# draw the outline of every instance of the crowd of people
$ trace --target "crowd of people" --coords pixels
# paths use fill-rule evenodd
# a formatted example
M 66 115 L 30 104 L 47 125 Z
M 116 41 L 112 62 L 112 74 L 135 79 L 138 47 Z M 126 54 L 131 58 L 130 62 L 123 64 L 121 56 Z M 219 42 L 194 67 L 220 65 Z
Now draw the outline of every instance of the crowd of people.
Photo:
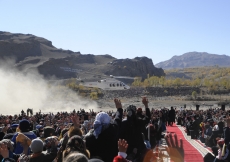
M 222 161 L 230 161 L 230 157 L 229 153 L 230 147 L 230 121 L 229 114 L 230 116 L 230 111 L 226 111 L 219 108 L 212 108 L 205 110 L 200 110 L 196 111 L 192 110 L 184 110 L 182 107 L 177 113 L 177 124 L 185 127 L 185 131 L 192 139 L 197 140 L 204 144 L 204 147 L 209 148 L 211 149 L 213 154 L 208 153 L 204 158 L 204 161 L 209 162 L 213 162 L 213 161 L 217 162 Z
M 120 100 L 114 99 L 115 106 L 117 109 L 116 113 L 112 111 L 106 112 L 95 112 L 92 110 L 86 111 L 82 109 L 68 113 L 69 112 L 59 112 L 56 114 L 50 113 L 46 114 L 40 112 L 33 115 L 33 112 L 27 113 L 23 111 L 18 115 L 0 116 L 0 124 L 2 125 L 0 135 L 0 145 L 1 147 L 0 152 L 2 161 L 45 161 L 50 162 L 55 161 L 59 162 L 64 161 L 83 161 L 102 161 L 106 162 L 119 161 L 154 161 L 155 157 L 152 150 L 157 145 L 158 145 L 162 137 L 162 132 L 164 128 L 161 121 L 162 113 L 157 111 L 150 111 L 147 98 L 143 98 L 142 102 L 145 108 L 137 108 L 133 105 L 128 106 L 127 108 L 123 109 Z
M 165 108 L 161 109 L 150 109 L 148 103 L 148 99 L 143 96 L 142 101 L 144 108 L 138 108 L 134 105 L 123 108 L 120 99 L 114 99 L 116 110 L 115 112 L 111 111 L 106 112 L 90 110 L 88 111 L 81 109 L 77 111 L 52 113 L 44 113 L 40 112 L 33 114 L 32 109 L 26 113 L 23 111 L 17 115 L 0 115 L 0 159 L 4 162 L 12 161 L 27 162 L 91 162 L 150 162 L 159 161 L 160 155 L 156 148 L 162 144 L 162 138 L 165 138 L 168 143 L 175 143 L 178 145 L 170 146 L 169 144 L 168 148 L 171 160 L 179 162 L 183 162 L 183 141 L 178 142 L 172 141 L 177 139 L 175 134 L 173 139 L 172 134 L 167 133 L 166 126 L 172 126 L 177 120 L 177 124 L 184 126 L 187 132 L 193 138 L 199 139 L 205 143 L 207 147 L 213 147 L 220 146 L 217 149 L 220 153 L 214 155 L 210 154 L 205 157 L 213 160 L 227 160 L 229 147 L 230 133 L 229 126 L 230 128 L 229 112 L 216 109 L 211 109 L 206 111 L 178 110 L 172 107 L 169 109 Z

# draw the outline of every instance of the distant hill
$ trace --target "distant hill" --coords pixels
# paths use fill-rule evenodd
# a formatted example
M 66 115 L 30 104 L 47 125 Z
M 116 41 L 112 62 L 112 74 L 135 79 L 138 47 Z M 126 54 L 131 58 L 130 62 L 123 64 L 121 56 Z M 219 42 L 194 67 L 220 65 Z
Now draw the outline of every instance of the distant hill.
M 230 65 L 230 57 L 226 55 L 211 54 L 204 52 L 189 52 L 179 56 L 174 56 L 170 59 L 166 61 L 161 62 L 155 65 L 156 67 L 166 69 L 182 68 L 195 67 L 213 66 L 217 65 L 221 67 L 229 67 Z
M 54 77 L 61 79 L 76 78 L 76 77 L 87 78 L 94 78 L 97 76 L 101 77 L 105 75 L 124 76 L 136 77 L 137 76 L 142 77 L 143 79 L 147 77 L 147 75 L 163 76 L 165 75 L 163 69 L 159 68 L 156 68 L 153 64 L 152 60 L 146 57 L 137 57 L 133 59 L 117 59 L 114 57 L 107 54 L 103 55 L 82 54 L 79 52 L 75 52 L 68 50 L 59 49 L 53 46 L 51 41 L 44 38 L 35 36 L 30 34 L 23 34 L 4 32 L 0 32 L 0 59 L 11 58 L 15 59 L 16 63 L 15 66 L 21 70 L 28 71 L 36 69 L 43 75 L 47 78 Z

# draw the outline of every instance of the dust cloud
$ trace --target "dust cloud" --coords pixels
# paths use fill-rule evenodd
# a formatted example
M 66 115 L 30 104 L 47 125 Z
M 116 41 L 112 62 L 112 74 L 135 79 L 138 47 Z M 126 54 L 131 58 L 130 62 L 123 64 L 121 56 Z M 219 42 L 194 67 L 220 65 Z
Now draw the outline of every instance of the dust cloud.
M 75 92 L 62 85 L 57 84 L 53 83 L 49 83 L 36 71 L 25 73 L 14 68 L 14 61 L 10 60 L 7 60 L 0 62 L 0 106 L 1 114 L 19 114 L 23 109 L 26 113 L 27 108 L 32 108 L 34 113 L 40 110 L 43 112 L 58 112 L 65 111 L 69 112 L 74 110 L 78 111 L 81 108 L 88 110 L 89 109 L 97 109 L 98 106 L 96 102 L 81 97 Z

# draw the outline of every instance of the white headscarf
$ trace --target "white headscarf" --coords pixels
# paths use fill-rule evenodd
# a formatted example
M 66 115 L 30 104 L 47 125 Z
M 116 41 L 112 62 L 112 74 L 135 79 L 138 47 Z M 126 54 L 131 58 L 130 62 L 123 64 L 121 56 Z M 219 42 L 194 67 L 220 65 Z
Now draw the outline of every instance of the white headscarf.
M 111 120 L 110 116 L 106 113 L 105 112 L 101 112 L 97 114 L 95 118 L 95 120 L 93 124 L 94 129 L 94 133 L 93 133 L 96 138 L 97 139 L 102 130 L 103 127 L 106 128 L 109 126 Z

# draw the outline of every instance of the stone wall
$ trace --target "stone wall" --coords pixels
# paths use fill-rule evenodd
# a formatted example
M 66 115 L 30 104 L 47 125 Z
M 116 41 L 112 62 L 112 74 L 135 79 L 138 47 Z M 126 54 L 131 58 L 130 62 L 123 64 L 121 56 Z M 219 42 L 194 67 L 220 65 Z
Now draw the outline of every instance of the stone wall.
M 157 97 L 170 96 L 185 96 L 190 95 L 191 97 L 192 92 L 195 91 L 199 94 L 200 93 L 200 89 L 199 88 L 189 87 L 168 88 L 157 87 L 153 87 L 141 88 L 137 87 L 139 88 L 133 88 L 126 90 L 118 90 L 102 91 L 103 95 L 104 93 L 104 98 L 124 97 L 128 98 L 137 97 L 138 97 L 146 95 Z

